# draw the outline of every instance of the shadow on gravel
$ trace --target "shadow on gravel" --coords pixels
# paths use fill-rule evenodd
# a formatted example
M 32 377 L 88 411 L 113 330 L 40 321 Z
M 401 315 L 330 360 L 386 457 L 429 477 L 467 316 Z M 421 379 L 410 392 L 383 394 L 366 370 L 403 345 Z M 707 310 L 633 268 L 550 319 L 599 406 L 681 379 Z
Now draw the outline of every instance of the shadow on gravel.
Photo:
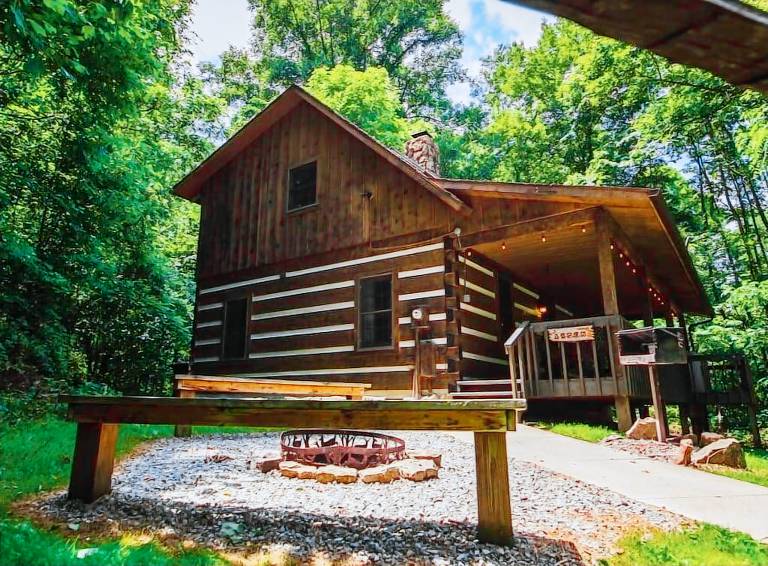
M 525 533 L 518 528 L 511 548 L 478 543 L 475 524 L 460 522 L 432 522 L 413 520 L 395 520 L 354 516 L 336 516 L 277 510 L 257 510 L 240 507 L 194 505 L 107 496 L 90 505 L 70 501 L 60 493 L 29 502 L 17 511 L 34 519 L 65 526 L 77 523 L 80 537 L 87 533 L 115 536 L 127 531 L 145 531 L 168 543 L 190 540 L 199 545 L 230 553 L 249 555 L 279 547 L 296 562 L 305 563 L 320 554 L 334 563 L 370 564 L 468 564 L 481 561 L 485 564 L 515 564 L 521 566 L 583 566 L 586 562 L 572 543 Z

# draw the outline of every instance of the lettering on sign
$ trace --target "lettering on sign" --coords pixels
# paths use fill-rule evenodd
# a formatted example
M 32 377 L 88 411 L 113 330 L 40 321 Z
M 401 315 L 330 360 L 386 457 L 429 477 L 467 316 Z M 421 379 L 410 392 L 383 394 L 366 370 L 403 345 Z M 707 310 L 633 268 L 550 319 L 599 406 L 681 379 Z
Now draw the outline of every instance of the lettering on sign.
M 548 329 L 548 337 L 551 342 L 567 342 L 590 341 L 594 341 L 594 327 L 591 325 L 584 325 L 582 326 Z

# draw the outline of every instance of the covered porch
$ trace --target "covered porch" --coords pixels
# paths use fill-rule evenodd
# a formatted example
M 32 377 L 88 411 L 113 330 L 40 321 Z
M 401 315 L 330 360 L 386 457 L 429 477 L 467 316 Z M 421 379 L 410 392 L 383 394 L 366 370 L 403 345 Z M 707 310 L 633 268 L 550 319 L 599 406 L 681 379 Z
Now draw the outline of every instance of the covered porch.
M 649 326 L 685 326 L 685 313 L 707 314 L 710 308 L 674 225 L 665 221 L 644 190 L 636 192 L 648 206 L 605 200 L 612 190 L 604 189 L 603 202 L 473 234 L 460 239 L 464 258 L 493 266 L 498 275 L 496 307 L 506 367 L 497 367 L 496 374 L 478 378 L 462 367 L 454 396 L 468 398 L 503 394 L 526 397 L 532 410 L 545 406 L 565 414 L 570 410 L 602 410 L 605 415 L 614 404 L 620 431 L 630 427 L 635 408 L 643 412 L 650 403 L 651 393 L 646 368 L 620 365 L 616 332 L 622 329 Z M 472 309 L 472 296 L 459 290 L 459 298 L 470 303 L 463 308 Z M 490 198 L 518 198 L 501 193 Z

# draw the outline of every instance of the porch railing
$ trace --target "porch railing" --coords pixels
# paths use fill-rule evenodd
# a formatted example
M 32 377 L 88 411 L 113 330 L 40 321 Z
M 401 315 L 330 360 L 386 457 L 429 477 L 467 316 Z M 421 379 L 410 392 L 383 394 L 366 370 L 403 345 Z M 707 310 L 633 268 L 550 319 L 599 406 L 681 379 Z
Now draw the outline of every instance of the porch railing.
M 622 316 L 615 315 L 545 322 L 522 323 L 505 343 L 514 392 L 519 380 L 523 395 L 530 398 L 577 397 L 605 397 L 617 395 L 628 395 L 646 397 L 650 395 L 647 377 L 639 367 L 618 365 L 616 353 L 617 344 L 615 333 L 619 330 L 631 326 Z M 594 340 L 578 342 L 549 342 L 548 333 L 549 329 L 589 325 L 594 327 Z

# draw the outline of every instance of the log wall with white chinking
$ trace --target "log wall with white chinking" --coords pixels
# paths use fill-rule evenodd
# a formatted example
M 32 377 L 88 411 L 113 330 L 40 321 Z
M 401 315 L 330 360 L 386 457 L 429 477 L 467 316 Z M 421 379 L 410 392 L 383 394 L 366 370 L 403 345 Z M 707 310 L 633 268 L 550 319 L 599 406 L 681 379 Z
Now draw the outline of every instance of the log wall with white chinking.
M 501 327 L 499 298 L 499 272 L 493 264 L 478 254 L 465 252 L 459 255 L 458 289 L 460 320 L 460 337 L 461 373 L 462 379 L 483 379 L 505 377 L 508 373 L 508 363 L 504 351 Z
M 278 271 L 265 266 L 264 271 L 246 279 L 201 288 L 198 293 L 193 352 L 193 372 L 198 374 L 250 376 L 263 378 L 306 379 L 372 383 L 372 395 L 405 396 L 410 392 L 415 353 L 414 335 L 410 325 L 410 311 L 417 306 L 429 306 L 431 333 L 422 337 L 436 345 L 435 367 L 438 373 L 432 384 L 438 393 L 447 392 L 446 331 L 443 243 L 439 241 L 393 250 L 377 250 L 366 247 L 347 252 L 341 260 L 338 253 L 325 254 L 306 260 L 284 263 Z M 392 275 L 392 306 L 393 342 L 390 348 L 364 349 L 358 347 L 358 285 L 361 278 L 385 274 Z M 224 304 L 237 297 L 248 297 L 248 330 L 246 354 L 242 359 L 223 359 Z

